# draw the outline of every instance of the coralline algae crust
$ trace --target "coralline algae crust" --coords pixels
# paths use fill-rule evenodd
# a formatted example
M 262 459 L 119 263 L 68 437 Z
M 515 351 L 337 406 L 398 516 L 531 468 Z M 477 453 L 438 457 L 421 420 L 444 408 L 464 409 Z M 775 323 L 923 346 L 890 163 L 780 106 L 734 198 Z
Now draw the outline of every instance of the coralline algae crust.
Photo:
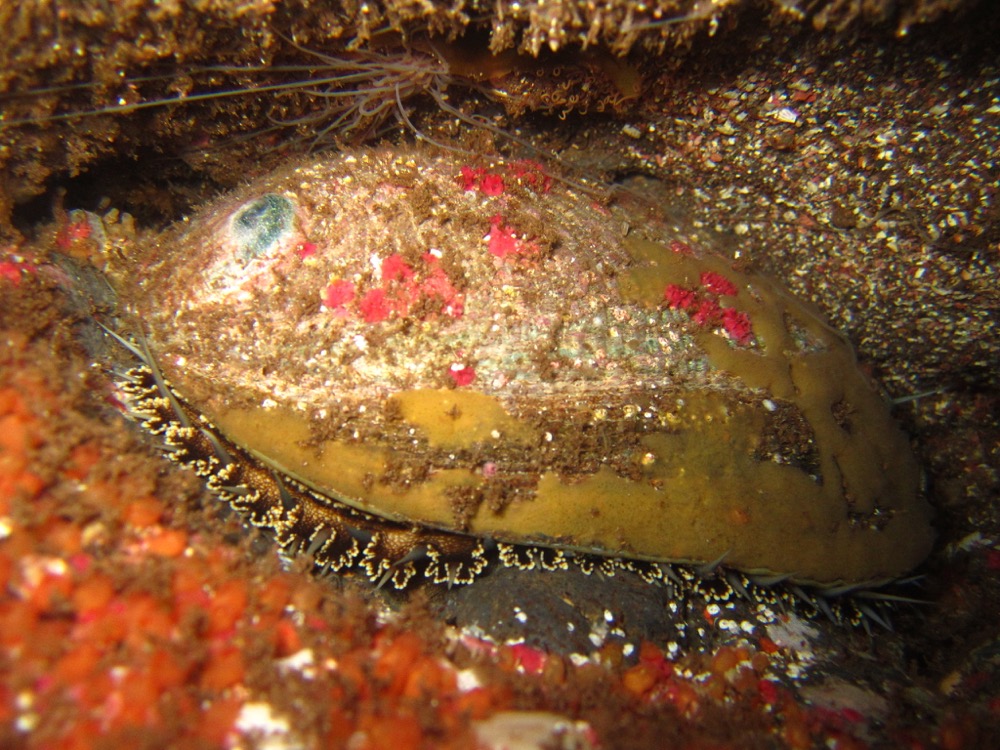
M 850 346 L 813 311 L 766 277 L 736 270 L 721 257 L 646 225 L 641 218 L 551 180 L 540 165 L 527 161 L 468 161 L 440 151 L 401 155 L 389 149 L 328 157 L 261 178 L 141 246 L 128 264 L 111 270 L 146 331 L 153 355 L 180 395 L 231 440 L 282 472 L 350 506 L 394 521 L 495 540 L 652 561 L 712 562 L 825 586 L 880 582 L 910 571 L 928 553 L 933 535 L 914 457 L 879 395 L 857 367 Z

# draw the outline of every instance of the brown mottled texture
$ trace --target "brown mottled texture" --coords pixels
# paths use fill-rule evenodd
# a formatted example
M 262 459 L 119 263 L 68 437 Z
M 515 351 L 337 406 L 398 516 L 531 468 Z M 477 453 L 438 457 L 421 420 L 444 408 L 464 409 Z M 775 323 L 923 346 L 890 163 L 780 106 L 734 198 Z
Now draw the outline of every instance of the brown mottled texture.
M 456 3 L 341 2 L 189 0 L 149 6 L 148 0 L 130 0 L 105 7 L 83 0 L 11 3 L 0 8 L 0 24 L 5 40 L 0 55 L 0 229 L 10 236 L 9 217 L 15 206 L 43 193 L 47 180 L 100 169 L 101 159 L 158 161 L 158 170 L 176 182 L 196 177 L 234 184 L 244 173 L 233 165 L 282 157 L 280 143 L 293 135 L 308 143 L 324 122 L 316 117 L 312 90 L 296 82 L 303 71 L 282 66 L 307 64 L 323 71 L 322 55 L 351 55 L 346 50 L 366 49 L 387 55 L 409 47 L 445 72 L 503 102 L 510 111 L 596 109 L 633 100 L 642 83 L 641 69 L 682 68 L 690 64 L 690 49 L 725 50 L 722 31 L 749 25 L 757 42 L 765 39 L 771 25 L 776 30 L 816 27 L 915 30 L 975 7 L 974 0 L 890 0 L 795 2 L 788 0 L 658 0 L 640 7 L 630 2 L 592 3 L 564 0 L 539 4 L 462 0 Z M 177 189 L 173 196 L 148 196 L 148 210 L 168 215 L 191 200 Z M 278 97 L 258 93 L 286 82 L 295 86 Z M 255 131 L 271 131 L 270 137 L 250 145 L 244 136 Z M 462 35 L 474 38 L 471 56 L 455 40 Z M 483 53 L 485 44 L 506 61 L 498 65 Z M 589 91 L 582 101 L 571 100 L 571 89 Z

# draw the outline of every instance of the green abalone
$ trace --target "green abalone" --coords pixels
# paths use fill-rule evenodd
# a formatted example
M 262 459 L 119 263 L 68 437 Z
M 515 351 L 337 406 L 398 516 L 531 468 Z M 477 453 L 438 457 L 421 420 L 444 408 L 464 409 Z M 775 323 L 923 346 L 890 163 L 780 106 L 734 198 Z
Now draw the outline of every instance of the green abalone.
M 416 575 L 450 583 L 468 582 L 487 569 L 493 547 L 504 564 L 556 566 L 622 561 L 655 577 L 665 563 L 724 565 L 750 575 L 775 575 L 824 588 L 876 585 L 907 573 L 927 555 L 933 537 L 916 461 L 878 392 L 857 367 L 851 346 L 808 306 L 763 275 L 740 270 L 677 228 L 652 225 L 645 212 L 600 202 L 527 160 L 469 159 L 443 151 L 383 149 L 326 156 L 262 177 L 140 245 L 111 274 L 147 337 L 150 354 L 175 395 L 151 372 L 133 378 L 133 409 L 254 523 L 274 528 L 281 543 L 311 552 L 327 568 L 363 567 L 374 580 L 404 586 Z

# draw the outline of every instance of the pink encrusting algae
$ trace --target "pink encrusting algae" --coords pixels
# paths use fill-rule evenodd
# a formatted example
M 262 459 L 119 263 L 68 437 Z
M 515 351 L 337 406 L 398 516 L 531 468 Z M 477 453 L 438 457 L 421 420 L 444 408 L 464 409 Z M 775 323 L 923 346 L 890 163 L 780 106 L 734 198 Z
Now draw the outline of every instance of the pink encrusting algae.
M 358 299 L 356 308 L 353 312 L 366 323 L 379 323 L 396 318 L 405 318 L 418 304 L 427 316 L 442 315 L 453 317 L 461 317 L 463 310 L 462 296 L 440 266 L 439 259 L 431 253 L 424 253 L 418 266 L 420 275 L 398 254 L 389 255 L 381 262 L 381 284 L 367 289 Z M 351 313 L 350 305 L 358 295 L 356 284 L 344 279 L 337 279 L 329 283 L 323 291 L 323 306 L 340 315 Z
M 539 248 L 537 244 L 527 239 L 518 236 L 516 231 L 506 224 L 502 215 L 496 214 L 490 220 L 490 231 L 485 237 L 488 242 L 489 253 L 502 260 L 531 256 L 539 253 Z
M 664 290 L 663 298 L 669 308 L 687 312 L 695 323 L 702 327 L 713 328 L 721 325 L 730 339 L 742 346 L 750 345 L 754 339 L 751 319 L 748 313 L 731 307 L 724 307 L 720 303 L 722 297 L 736 297 L 739 293 L 738 288 L 726 277 L 716 271 L 703 271 L 700 276 L 700 288 L 683 287 L 676 284 L 667 284 Z M 681 254 L 690 253 L 690 248 L 678 244 L 670 248 L 675 252 Z

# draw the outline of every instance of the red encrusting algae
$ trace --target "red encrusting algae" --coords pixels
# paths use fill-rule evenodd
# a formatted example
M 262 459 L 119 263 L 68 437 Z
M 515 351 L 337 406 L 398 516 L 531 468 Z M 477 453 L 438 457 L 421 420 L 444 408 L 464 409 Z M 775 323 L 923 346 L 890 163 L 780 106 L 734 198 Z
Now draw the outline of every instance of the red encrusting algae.
M 318 247 L 315 243 L 304 241 L 299 244 L 295 249 L 296 253 L 301 260 L 314 256 L 318 252 Z
M 474 382 L 476 375 L 474 367 L 469 365 L 465 365 L 460 363 L 455 363 L 450 366 L 448 370 L 448 374 L 456 387 L 468 386 Z
M 325 289 L 323 300 L 323 304 L 331 310 L 344 308 L 353 301 L 356 295 L 355 286 L 351 281 L 340 279 L 331 282 Z
M 692 321 L 702 328 L 716 328 L 721 326 L 730 339 L 742 346 L 749 346 L 754 340 L 752 324 L 748 314 L 733 307 L 723 307 L 720 303 L 720 297 L 735 297 L 738 293 L 737 285 L 718 272 L 706 271 L 700 275 L 700 289 L 671 284 L 665 286 L 663 298 L 668 308 L 682 311 L 688 313 Z M 672 243 L 671 247 L 676 253 L 689 254 L 692 250 L 681 243 Z
M 0 280 L 10 282 L 16 285 L 20 284 L 22 275 L 33 272 L 36 267 L 32 264 L 9 256 L 7 259 L 0 260 Z
M 58 247 L 64 251 L 70 251 L 77 242 L 89 238 L 93 231 L 91 226 L 86 217 L 81 217 L 76 219 L 67 221 L 57 234 L 55 241 Z
M 553 180 L 541 163 L 528 159 L 522 159 L 503 165 L 507 180 L 511 181 L 540 193 L 547 193 L 551 188 Z M 464 191 L 477 191 L 488 197 L 496 197 L 504 194 L 507 188 L 504 175 L 484 167 L 472 167 L 467 165 L 461 167 L 458 181 Z
M 406 317 L 418 307 L 426 317 L 438 315 L 454 318 L 461 317 L 464 311 L 464 298 L 441 266 L 438 257 L 429 252 L 422 255 L 420 266 L 416 269 L 399 254 L 389 255 L 381 261 L 381 283 L 363 292 L 353 312 L 363 322 L 370 324 Z M 358 294 L 356 284 L 344 279 L 334 279 L 322 291 L 322 305 L 342 318 L 352 315 L 352 305 Z
M 491 218 L 490 229 L 485 238 L 488 242 L 489 253 L 502 260 L 513 258 L 529 256 L 537 254 L 539 250 L 537 243 L 518 237 L 514 229 L 506 224 L 502 215 L 496 214 Z
M 737 288 L 731 281 L 719 273 L 710 271 L 706 271 L 701 274 L 700 279 L 701 285 L 710 293 L 721 296 L 737 296 Z

